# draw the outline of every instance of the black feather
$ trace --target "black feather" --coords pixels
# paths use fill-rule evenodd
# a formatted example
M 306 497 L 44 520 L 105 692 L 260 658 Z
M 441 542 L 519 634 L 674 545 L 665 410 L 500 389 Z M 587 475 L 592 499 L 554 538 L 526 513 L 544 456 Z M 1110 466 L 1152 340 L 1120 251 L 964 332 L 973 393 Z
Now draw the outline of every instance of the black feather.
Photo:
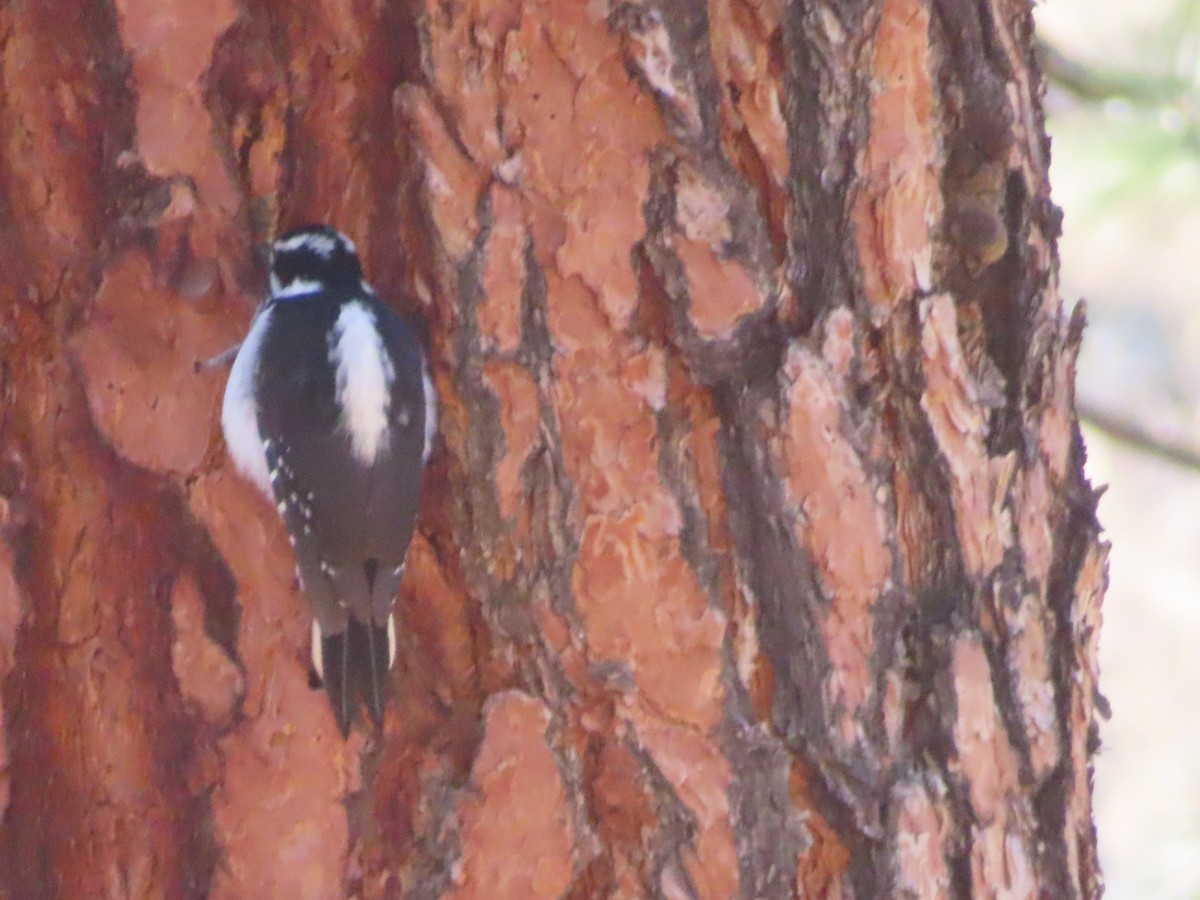
M 353 674 L 350 667 L 353 654 L 352 637 L 353 621 L 350 628 L 345 632 L 321 637 L 322 657 L 322 678 L 335 718 L 344 737 L 348 735 L 354 712 L 355 691 Z
M 379 626 L 369 622 L 364 628 L 367 636 L 367 653 L 363 659 L 363 671 L 364 675 L 363 692 L 369 714 L 377 726 L 381 727 L 388 694 L 390 667 L 390 659 L 388 633 L 388 625 Z

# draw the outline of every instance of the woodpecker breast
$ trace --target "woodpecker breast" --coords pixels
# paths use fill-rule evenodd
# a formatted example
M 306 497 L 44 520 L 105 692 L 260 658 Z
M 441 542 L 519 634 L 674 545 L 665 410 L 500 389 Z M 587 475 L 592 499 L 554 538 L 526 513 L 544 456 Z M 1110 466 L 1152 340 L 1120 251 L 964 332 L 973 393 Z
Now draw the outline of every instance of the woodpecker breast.
M 259 310 L 232 366 L 223 401 L 221 421 L 228 450 L 238 470 L 269 497 L 273 495 L 263 440 L 258 427 L 255 393 L 255 383 L 262 342 L 270 326 L 271 309 L 269 305 Z

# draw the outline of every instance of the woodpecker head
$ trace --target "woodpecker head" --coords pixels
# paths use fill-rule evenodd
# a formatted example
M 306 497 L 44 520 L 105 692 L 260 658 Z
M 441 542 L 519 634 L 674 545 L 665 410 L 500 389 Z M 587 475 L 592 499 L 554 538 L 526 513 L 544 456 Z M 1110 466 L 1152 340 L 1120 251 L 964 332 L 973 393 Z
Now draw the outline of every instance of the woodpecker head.
M 290 230 L 276 240 L 272 248 L 270 283 L 272 298 L 279 299 L 298 297 L 330 289 L 362 290 L 363 279 L 361 266 L 353 242 L 337 230 L 323 225 L 305 225 Z

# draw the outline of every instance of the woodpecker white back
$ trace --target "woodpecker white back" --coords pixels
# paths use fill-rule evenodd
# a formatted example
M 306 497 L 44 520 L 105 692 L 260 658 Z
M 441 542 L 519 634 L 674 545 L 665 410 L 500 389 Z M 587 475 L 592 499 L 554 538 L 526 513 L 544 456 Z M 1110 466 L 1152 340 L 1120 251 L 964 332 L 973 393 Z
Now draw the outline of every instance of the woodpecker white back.
M 391 400 L 391 386 L 395 376 L 393 365 L 383 345 L 373 313 L 361 302 L 351 301 L 342 308 L 330 336 L 330 360 L 335 368 L 336 395 L 341 415 L 341 427 L 350 438 L 355 459 L 367 466 L 382 452 L 386 451 L 389 440 L 388 416 Z

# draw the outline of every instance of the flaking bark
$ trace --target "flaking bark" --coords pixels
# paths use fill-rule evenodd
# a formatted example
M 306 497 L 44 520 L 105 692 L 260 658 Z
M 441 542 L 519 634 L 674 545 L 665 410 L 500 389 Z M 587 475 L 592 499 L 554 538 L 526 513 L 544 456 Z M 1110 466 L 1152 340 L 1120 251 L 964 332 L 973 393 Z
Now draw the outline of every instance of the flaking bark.
M 1100 893 L 1090 786 L 1097 697 L 1096 644 L 1107 569 L 1074 411 L 1074 364 L 1084 321 L 1058 297 L 1055 210 L 1027 2 L 924 0 L 420 3 L 43 2 L 0 7 L 0 840 L 0 896 L 29 897 L 1094 897 Z M 382 296 L 427 323 L 443 421 L 403 592 L 396 692 L 381 739 L 342 739 L 307 668 L 308 619 L 275 511 L 232 472 L 216 424 L 223 375 L 195 367 L 241 337 L 262 287 L 260 246 L 282 225 L 325 220 L 352 235 Z

